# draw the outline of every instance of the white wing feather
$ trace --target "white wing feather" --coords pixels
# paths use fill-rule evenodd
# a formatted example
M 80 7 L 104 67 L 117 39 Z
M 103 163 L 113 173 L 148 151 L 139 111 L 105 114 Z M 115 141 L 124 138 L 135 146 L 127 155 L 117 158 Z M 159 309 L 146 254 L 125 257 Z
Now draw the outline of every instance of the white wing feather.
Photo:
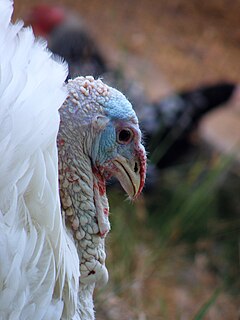
M 12 12 L 12 1 L 6 0 L 0 0 L 0 319 L 22 320 L 27 319 L 70 319 L 74 316 L 77 303 L 77 297 L 79 278 L 79 262 L 75 247 L 70 237 L 66 234 L 61 215 L 58 188 L 58 172 L 56 139 L 59 123 L 58 109 L 66 98 L 66 94 L 63 83 L 67 73 L 66 65 L 53 59 L 44 42 L 35 40 L 31 29 L 23 27 L 21 22 L 14 25 L 10 23 Z

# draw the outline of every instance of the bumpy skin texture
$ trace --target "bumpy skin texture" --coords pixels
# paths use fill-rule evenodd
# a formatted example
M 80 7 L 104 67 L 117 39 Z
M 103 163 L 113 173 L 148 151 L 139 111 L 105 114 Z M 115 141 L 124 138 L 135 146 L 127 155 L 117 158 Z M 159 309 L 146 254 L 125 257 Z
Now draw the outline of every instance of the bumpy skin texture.
M 69 228 L 77 247 L 80 259 L 80 298 L 85 295 L 86 290 L 93 290 L 95 284 L 101 285 L 107 283 L 108 275 L 105 265 L 105 258 L 104 239 L 110 229 L 109 216 L 109 207 L 106 192 L 105 181 L 113 175 L 119 179 L 123 186 L 128 190 L 129 186 L 126 182 L 134 184 L 135 175 L 139 178 L 137 186 L 133 188 L 132 197 L 136 197 L 142 190 L 145 178 L 146 166 L 146 157 L 144 148 L 141 143 L 141 133 L 138 126 L 138 121 L 130 103 L 120 92 L 104 84 L 99 80 L 95 80 L 91 77 L 81 77 L 68 81 L 67 88 L 70 94 L 60 110 L 60 127 L 58 137 L 59 163 L 60 192 L 62 207 L 62 211 L 66 224 Z M 130 133 L 130 139 L 123 142 L 119 140 L 119 132 L 127 128 Z

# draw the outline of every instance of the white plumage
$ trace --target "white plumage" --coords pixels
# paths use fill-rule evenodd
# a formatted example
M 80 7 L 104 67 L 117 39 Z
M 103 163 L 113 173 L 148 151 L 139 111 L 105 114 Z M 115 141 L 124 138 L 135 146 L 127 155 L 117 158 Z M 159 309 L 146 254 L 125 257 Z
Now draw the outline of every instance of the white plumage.
M 0 7 L 0 316 L 0 320 L 31 319 L 60 319 L 64 308 L 64 314 L 62 319 L 70 319 L 74 316 L 74 312 L 77 302 L 77 295 L 79 283 L 79 261 L 76 249 L 70 237 L 66 234 L 61 215 L 58 188 L 58 175 L 56 138 L 59 125 L 58 109 L 64 101 L 67 95 L 63 85 L 67 74 L 67 66 L 63 63 L 53 59 L 44 42 L 35 40 L 31 29 L 23 27 L 22 21 L 15 24 L 10 23 L 12 12 L 12 1 L 0 0 Z
M 113 176 L 117 178 L 130 197 L 135 198 L 139 195 L 144 185 L 146 169 L 146 153 L 141 141 L 141 134 L 136 115 L 126 97 L 116 90 L 90 76 L 86 77 L 78 77 L 64 85 L 67 74 L 67 66 L 48 51 L 44 42 L 35 40 L 31 29 L 24 28 L 22 23 L 11 24 L 12 4 L 11 0 L 0 0 L 0 320 L 90 320 L 94 320 L 93 293 L 95 286 L 106 283 L 108 275 L 105 263 L 105 238 L 110 228 L 109 217 L 109 207 L 106 192 L 106 180 Z M 59 190 L 61 195 L 60 206 Z M 58 111 L 61 117 L 60 123 Z

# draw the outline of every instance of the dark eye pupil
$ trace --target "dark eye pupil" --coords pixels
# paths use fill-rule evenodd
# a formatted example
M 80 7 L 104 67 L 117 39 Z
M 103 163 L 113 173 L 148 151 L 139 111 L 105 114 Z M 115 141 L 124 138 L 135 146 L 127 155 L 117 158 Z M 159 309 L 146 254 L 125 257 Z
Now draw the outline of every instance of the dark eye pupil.
M 121 130 L 119 133 L 119 141 L 122 142 L 128 142 L 130 140 L 131 136 L 131 132 L 129 130 L 123 129 L 125 130 Z

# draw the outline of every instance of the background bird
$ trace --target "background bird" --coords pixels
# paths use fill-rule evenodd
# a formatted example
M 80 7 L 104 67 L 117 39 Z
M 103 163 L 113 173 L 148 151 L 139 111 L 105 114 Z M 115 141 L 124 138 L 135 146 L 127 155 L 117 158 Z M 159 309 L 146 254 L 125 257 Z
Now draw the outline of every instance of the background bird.
M 50 49 L 55 53 L 63 57 L 69 64 L 69 78 L 81 75 L 91 74 L 102 77 L 106 82 L 120 89 L 129 99 L 132 103 L 139 118 L 142 130 L 143 130 L 147 149 L 150 154 L 150 159 L 152 163 L 148 181 L 153 180 L 153 176 L 157 174 L 155 165 L 160 169 L 180 161 L 192 145 L 190 135 L 203 115 L 215 108 L 220 106 L 230 99 L 236 87 L 236 83 L 226 82 L 221 82 L 211 85 L 207 85 L 176 93 L 154 102 L 150 102 L 141 86 L 137 83 L 130 80 L 127 75 L 116 69 L 111 68 L 89 33 L 81 18 L 64 8 L 59 6 L 40 4 L 31 8 L 27 16 L 28 23 L 32 25 L 35 33 L 46 38 Z
M 108 277 L 105 265 L 104 239 L 110 228 L 108 216 L 109 210 L 105 182 L 113 175 L 118 179 L 131 199 L 135 199 L 140 193 L 144 184 L 146 168 L 146 157 L 144 148 L 141 143 L 141 136 L 136 115 L 127 99 L 118 91 L 91 77 L 80 77 L 63 84 L 67 74 L 67 65 L 51 55 L 42 41 L 36 41 L 31 30 L 24 28 L 22 22 L 11 24 L 12 2 L 5 0 L 0 2 L 0 68 L 1 72 L 0 89 L 1 94 L 0 123 L 0 151 L 1 155 L 0 174 L 0 244 L 0 319 L 76 319 L 89 320 L 94 319 L 94 314 L 92 297 L 95 285 L 106 283 Z M 60 125 L 58 110 L 60 106 Z
M 82 20 L 72 12 L 66 10 L 62 7 L 58 6 L 53 6 L 46 4 L 40 4 L 31 8 L 29 12 L 26 15 L 26 22 L 32 26 L 34 33 L 38 36 L 45 37 L 48 41 L 48 45 L 52 52 L 57 54 L 64 58 L 68 62 L 69 68 L 69 73 L 68 77 L 73 78 L 80 75 L 85 76 L 90 74 L 95 77 L 107 72 L 108 68 L 104 59 L 94 41 L 86 29 Z

